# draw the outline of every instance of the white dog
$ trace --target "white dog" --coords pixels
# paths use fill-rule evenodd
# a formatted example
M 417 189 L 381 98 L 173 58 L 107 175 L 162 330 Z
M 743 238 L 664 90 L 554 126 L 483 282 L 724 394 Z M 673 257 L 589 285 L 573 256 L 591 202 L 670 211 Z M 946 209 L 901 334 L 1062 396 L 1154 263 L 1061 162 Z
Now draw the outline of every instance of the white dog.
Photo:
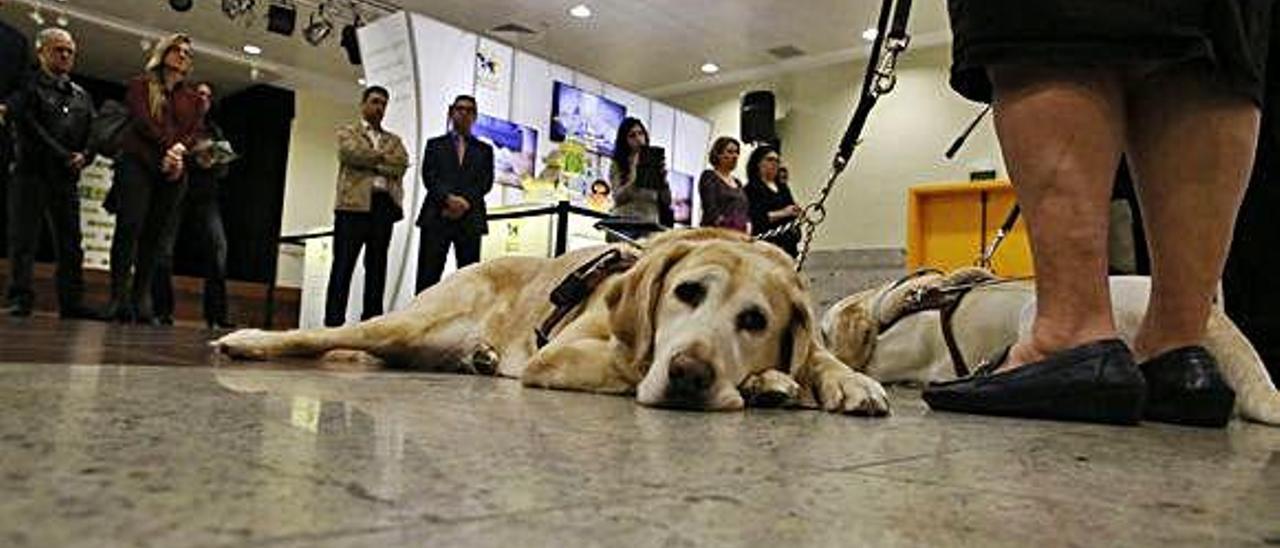
M 947 277 L 931 273 L 890 283 L 851 295 L 836 303 L 823 317 L 822 330 L 829 349 L 846 364 L 884 383 L 901 382 L 923 383 L 952 379 L 1015 341 L 1030 329 L 1035 303 L 1033 282 L 1025 280 L 990 283 L 991 275 L 978 269 L 962 269 Z M 1237 392 L 1237 411 L 1246 419 L 1280 426 L 1280 397 L 1255 349 L 1219 307 L 1215 307 L 1208 322 L 1205 346 L 1219 362 L 1225 380 Z M 1111 277 L 1111 294 L 1116 322 L 1121 338 L 1131 344 L 1146 309 L 1150 290 L 1149 277 Z M 922 295 L 938 296 L 940 288 L 973 286 L 960 299 L 950 317 L 955 351 L 968 367 L 956 368 L 943 331 L 942 313 L 936 309 L 915 310 Z

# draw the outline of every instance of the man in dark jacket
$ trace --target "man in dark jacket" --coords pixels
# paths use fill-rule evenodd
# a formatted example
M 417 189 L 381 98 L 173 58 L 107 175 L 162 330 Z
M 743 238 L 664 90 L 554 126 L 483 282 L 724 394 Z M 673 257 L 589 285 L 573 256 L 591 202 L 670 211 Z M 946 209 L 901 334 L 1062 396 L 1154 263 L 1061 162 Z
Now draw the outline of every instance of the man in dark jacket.
M 83 291 L 81 235 L 78 184 L 80 172 L 94 157 L 87 147 L 94 110 L 89 94 L 69 78 L 76 57 L 76 45 L 70 33 L 60 28 L 48 28 L 38 35 L 36 47 L 40 68 L 20 89 L 10 106 L 17 132 L 17 159 L 13 180 L 8 188 L 9 212 L 9 244 L 12 273 L 8 294 L 11 316 L 31 315 L 34 298 L 31 281 L 33 264 L 42 222 L 47 222 L 52 231 L 58 263 L 56 276 L 60 315 L 65 318 L 97 317 L 82 306 Z
M 27 39 L 21 32 L 0 20 L 0 220 L 6 219 L 6 191 L 10 174 L 10 166 L 13 160 L 12 125 L 6 120 L 10 96 L 14 94 L 25 77 L 30 65 L 30 52 Z M 0 254 L 5 254 L 6 246 L 4 239 L 0 239 Z M 0 7 L 4 7 L 5 1 L 0 0 Z
M 423 158 L 423 178 L 428 194 L 417 221 L 421 231 L 416 287 L 418 293 L 440 281 L 450 245 L 454 247 L 457 267 L 461 268 L 479 261 L 482 236 L 487 233 L 487 218 L 485 196 L 494 185 L 494 160 L 492 148 L 472 135 L 471 130 L 477 116 L 477 101 L 469 95 L 459 95 L 449 108 L 451 131 L 428 141 Z

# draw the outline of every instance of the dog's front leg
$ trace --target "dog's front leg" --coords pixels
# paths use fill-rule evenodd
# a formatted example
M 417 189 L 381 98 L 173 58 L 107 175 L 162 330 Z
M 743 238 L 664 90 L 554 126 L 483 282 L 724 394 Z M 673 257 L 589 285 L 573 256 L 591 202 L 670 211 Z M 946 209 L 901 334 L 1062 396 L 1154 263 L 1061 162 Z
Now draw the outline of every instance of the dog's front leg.
M 800 404 L 801 386 L 791 376 L 776 369 L 771 369 L 762 373 L 750 376 L 739 386 L 739 391 L 748 407 L 786 407 Z
M 809 395 L 816 399 L 815 403 L 827 411 L 872 416 L 888 415 L 890 407 L 887 394 L 880 383 L 864 374 L 854 371 L 834 357 L 830 352 L 824 349 L 816 349 L 806 364 L 795 373 L 796 380 L 807 389 Z

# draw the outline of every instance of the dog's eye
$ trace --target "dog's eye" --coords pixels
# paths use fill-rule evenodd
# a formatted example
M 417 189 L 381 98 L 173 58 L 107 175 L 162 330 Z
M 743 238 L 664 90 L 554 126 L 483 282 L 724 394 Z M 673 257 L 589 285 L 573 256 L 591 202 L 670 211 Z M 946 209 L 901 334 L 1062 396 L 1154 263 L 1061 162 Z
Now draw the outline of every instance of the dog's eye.
M 759 332 L 764 330 L 768 326 L 768 321 L 763 312 L 756 308 L 751 308 L 740 313 L 737 317 L 736 321 L 738 329 L 750 332 Z
M 703 300 L 706 293 L 706 289 L 702 284 L 694 282 L 684 282 L 677 285 L 674 292 L 676 297 L 682 302 L 692 307 L 698 306 Z

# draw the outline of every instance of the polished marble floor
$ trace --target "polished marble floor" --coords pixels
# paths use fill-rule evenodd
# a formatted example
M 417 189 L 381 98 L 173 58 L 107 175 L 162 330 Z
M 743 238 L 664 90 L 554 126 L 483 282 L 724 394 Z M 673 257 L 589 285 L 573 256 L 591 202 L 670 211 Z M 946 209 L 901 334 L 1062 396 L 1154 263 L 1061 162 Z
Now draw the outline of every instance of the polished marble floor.
M 624 398 L 523 389 L 511 380 L 409 373 L 302 370 L 303 362 L 244 365 L 220 363 L 204 347 L 210 333 L 197 328 L 141 328 L 37 318 L 20 322 L 2 318 L 0 327 L 0 546 L 758 546 L 1203 546 L 1280 545 L 1280 430 L 1241 422 L 1219 431 L 1152 425 L 1128 428 L 993 419 L 929 413 L 912 390 L 895 390 L 892 418 L 864 419 L 794 411 L 701 414 L 641 408 Z

